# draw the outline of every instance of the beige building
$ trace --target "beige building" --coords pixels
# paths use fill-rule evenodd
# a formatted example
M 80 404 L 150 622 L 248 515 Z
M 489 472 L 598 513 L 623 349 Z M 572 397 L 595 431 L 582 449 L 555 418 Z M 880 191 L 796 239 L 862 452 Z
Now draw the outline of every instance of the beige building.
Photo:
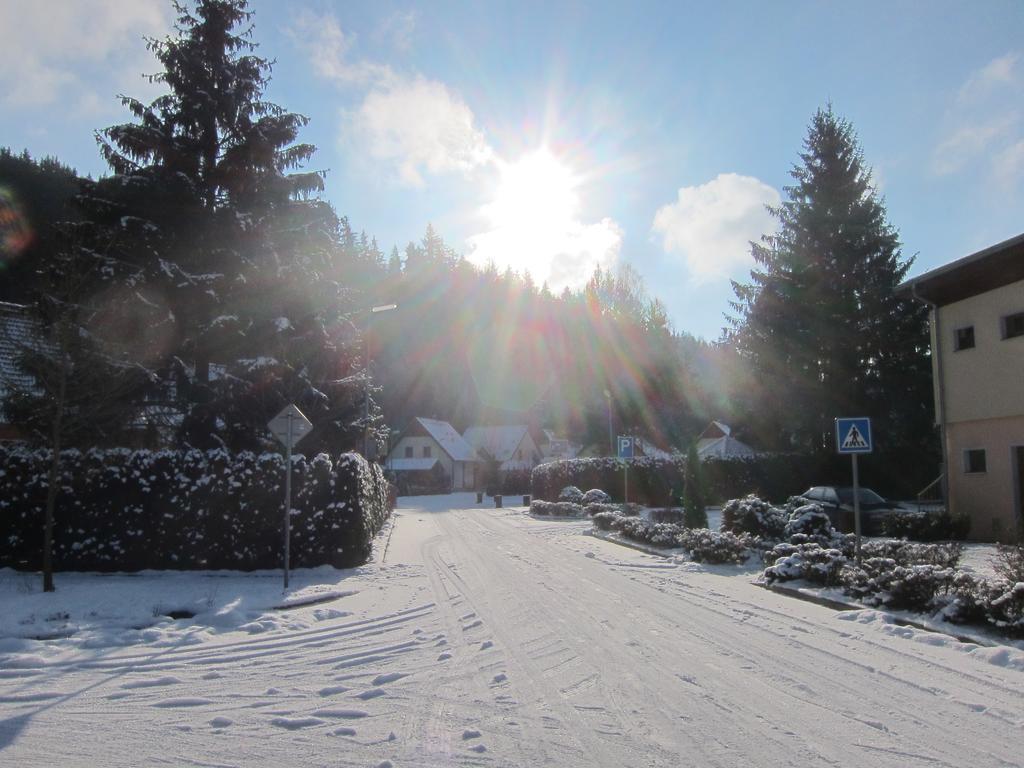
M 909 280 L 900 289 L 931 305 L 932 350 L 937 422 L 941 429 L 946 470 L 945 479 L 949 509 L 955 514 L 967 514 L 971 520 L 970 539 L 1009 541 L 1024 531 L 1024 234 Z
M 448 422 L 416 416 L 410 423 L 389 454 L 386 466 L 400 478 L 404 476 L 412 483 L 435 470 L 439 465 L 448 479 L 453 490 L 474 490 L 476 479 L 476 468 L 479 457 L 474 449 Z

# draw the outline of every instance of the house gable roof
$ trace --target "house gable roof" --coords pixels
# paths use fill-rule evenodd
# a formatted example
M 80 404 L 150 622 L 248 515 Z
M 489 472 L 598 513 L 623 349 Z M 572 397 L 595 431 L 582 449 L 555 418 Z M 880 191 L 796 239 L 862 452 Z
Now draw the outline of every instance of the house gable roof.
M 474 462 L 479 460 L 479 457 L 471 444 L 466 441 L 448 422 L 439 420 L 420 417 L 414 417 L 413 425 L 418 427 L 433 439 L 453 460 Z M 414 434 L 418 431 L 414 428 L 406 431 L 406 435 Z
M 527 425 L 513 425 L 509 426 L 485 426 L 470 427 L 466 430 L 463 436 L 467 442 L 477 449 L 481 449 L 491 455 L 499 462 L 506 462 L 513 459 L 515 452 L 520 446 L 528 432 Z

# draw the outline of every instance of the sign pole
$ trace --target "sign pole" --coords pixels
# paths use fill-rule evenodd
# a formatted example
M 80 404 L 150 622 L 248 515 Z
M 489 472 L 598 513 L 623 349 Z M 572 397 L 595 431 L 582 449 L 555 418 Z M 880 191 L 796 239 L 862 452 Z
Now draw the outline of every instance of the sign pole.
M 625 504 L 628 504 L 628 459 L 624 459 L 624 500 Z
M 286 465 L 285 470 L 285 499 L 284 522 L 284 589 L 287 590 L 289 585 L 290 555 L 290 513 L 291 495 L 292 451 L 294 416 L 288 413 L 287 420 Z
M 861 565 L 861 520 L 859 490 L 858 459 L 857 453 L 851 454 L 854 503 L 855 531 L 855 556 L 857 564 Z

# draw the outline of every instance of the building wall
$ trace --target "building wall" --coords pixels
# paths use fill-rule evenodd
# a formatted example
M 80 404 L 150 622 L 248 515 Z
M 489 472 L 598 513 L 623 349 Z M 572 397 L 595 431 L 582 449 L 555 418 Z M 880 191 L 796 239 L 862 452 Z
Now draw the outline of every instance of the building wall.
M 413 447 L 413 458 L 424 458 L 423 448 L 427 446 L 431 447 L 431 458 L 437 458 L 450 478 L 452 477 L 453 465 L 453 460 L 431 436 L 405 436 L 400 439 L 391 452 L 391 456 L 395 458 L 406 458 L 405 449 L 408 445 Z
M 1024 311 L 1024 281 L 1018 281 L 994 290 L 938 308 L 942 339 L 936 339 L 933 332 L 933 345 L 940 344 L 945 386 L 946 411 L 945 420 L 947 424 L 996 418 L 1024 416 L 1024 336 L 1003 340 L 1001 317 Z M 955 347 L 956 329 L 973 325 L 975 347 L 957 351 Z
M 1021 416 L 947 424 L 948 479 L 950 508 L 954 513 L 970 515 L 971 521 L 970 539 L 986 541 L 1014 541 L 1019 526 L 1024 525 L 1024 503 L 1015 450 L 1024 447 L 1024 415 Z M 982 473 L 966 473 L 964 452 L 969 449 L 985 449 L 986 471 Z
M 407 436 L 400 439 L 389 455 L 396 459 L 405 458 L 405 448 L 410 445 L 413 449 L 413 458 L 424 458 L 423 448 L 428 445 L 431 449 L 431 458 L 437 458 L 450 479 L 454 490 L 473 490 L 475 481 L 475 464 L 471 462 L 454 461 L 431 436 Z

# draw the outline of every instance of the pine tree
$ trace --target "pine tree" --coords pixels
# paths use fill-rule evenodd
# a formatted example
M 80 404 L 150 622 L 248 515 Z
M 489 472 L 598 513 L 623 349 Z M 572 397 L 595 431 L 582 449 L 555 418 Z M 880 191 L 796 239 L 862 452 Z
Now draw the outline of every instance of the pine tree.
M 684 514 L 684 525 L 689 528 L 708 528 L 708 523 L 706 508 L 707 502 L 703 482 L 701 461 L 697 452 L 696 444 L 691 442 L 687 453 L 684 476 L 683 504 Z
M 798 164 L 790 171 L 795 184 L 784 188 L 788 199 L 771 211 L 779 221 L 778 232 L 751 246 L 756 265 L 748 284 L 733 283 L 736 299 L 729 338 L 752 368 L 757 387 L 752 398 L 752 411 L 759 419 L 763 444 L 825 452 L 833 449 L 833 419 L 843 415 L 869 415 L 883 422 L 877 433 L 907 437 L 927 433 L 929 394 L 926 318 L 924 309 L 894 295 L 893 289 L 902 281 L 913 261 L 902 257 L 898 235 L 887 219 L 885 209 L 875 190 L 853 126 L 828 107 L 813 116 Z
M 138 345 L 161 353 L 153 362 L 167 380 L 175 380 L 179 405 L 186 413 L 181 436 L 190 445 L 258 448 L 265 440 L 264 422 L 289 400 L 299 403 L 313 420 L 330 422 L 333 437 L 351 433 L 352 444 L 330 445 L 334 449 L 357 446 L 359 430 L 344 425 L 360 418 L 362 382 L 353 377 L 353 350 L 359 346 L 343 317 L 361 302 L 342 286 L 348 269 L 358 261 L 357 242 L 346 220 L 339 221 L 327 204 L 308 198 L 323 189 L 321 173 L 295 171 L 315 153 L 315 147 L 295 141 L 308 119 L 263 100 L 272 64 L 256 55 L 246 0 L 198 0 L 193 8 L 177 2 L 177 36 L 148 42 L 163 70 L 152 78 L 169 91 L 148 105 L 126 96 L 121 99 L 136 121 L 102 130 L 96 138 L 115 175 L 96 184 L 85 197 L 91 217 L 111 229 L 108 282 L 133 289 L 117 292 L 120 324 L 128 331 L 149 333 Z

